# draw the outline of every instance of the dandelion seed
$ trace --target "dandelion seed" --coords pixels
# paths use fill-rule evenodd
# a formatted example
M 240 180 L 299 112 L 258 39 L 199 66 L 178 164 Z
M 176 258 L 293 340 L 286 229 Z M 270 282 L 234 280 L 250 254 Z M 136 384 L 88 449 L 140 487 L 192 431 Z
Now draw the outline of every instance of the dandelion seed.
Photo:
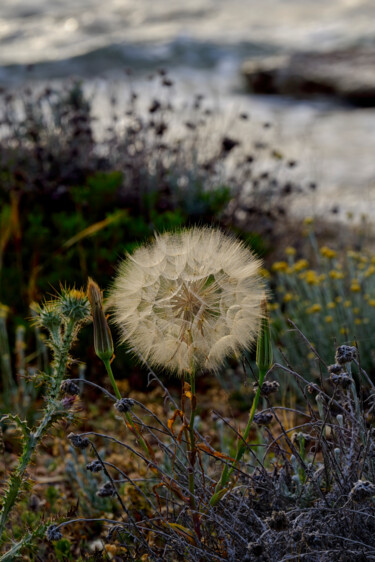
M 256 338 L 261 314 L 260 303 L 265 293 L 264 281 L 260 275 L 261 263 L 244 244 L 214 229 L 204 228 L 195 228 L 177 233 L 159 234 L 151 245 L 140 248 L 122 263 L 110 295 L 109 302 L 113 311 L 114 321 L 121 330 L 122 340 L 140 352 L 144 359 L 154 365 L 169 369 L 181 375 L 191 373 L 199 368 L 218 369 L 225 357 L 248 347 Z

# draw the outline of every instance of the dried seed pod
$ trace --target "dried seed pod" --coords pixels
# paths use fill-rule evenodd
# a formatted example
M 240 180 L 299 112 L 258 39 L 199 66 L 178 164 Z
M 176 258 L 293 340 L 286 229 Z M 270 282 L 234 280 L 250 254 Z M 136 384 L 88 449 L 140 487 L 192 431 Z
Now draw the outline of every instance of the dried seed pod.
M 254 415 L 254 422 L 258 425 L 267 425 L 272 421 L 273 417 L 272 413 L 266 412 L 261 412 L 259 413 Z
M 71 442 L 74 447 L 82 450 L 87 448 L 89 446 L 90 442 L 88 438 L 87 437 L 83 437 L 79 435 L 73 434 L 75 433 L 69 433 L 68 438 Z
M 111 482 L 106 482 L 95 494 L 99 497 L 112 497 L 116 495 L 116 491 L 114 487 Z
M 340 386 L 344 389 L 348 388 L 353 382 L 353 379 L 346 373 L 343 373 L 339 374 L 331 374 L 330 379 L 334 385 Z
M 129 398 L 123 398 L 115 402 L 114 407 L 121 413 L 126 413 L 130 411 L 134 405 L 134 400 Z
M 103 468 L 102 464 L 99 460 L 95 460 L 86 465 L 86 469 L 90 471 L 90 472 L 97 473 L 103 470 Z
M 358 480 L 354 485 L 349 495 L 350 499 L 357 503 L 362 502 L 374 496 L 375 494 L 375 484 L 369 481 Z
M 63 536 L 61 532 L 57 527 L 57 525 L 51 525 L 47 528 L 46 533 L 47 540 L 51 541 L 55 541 L 60 540 Z
M 349 363 L 354 359 L 357 357 L 357 348 L 353 346 L 341 345 L 343 346 L 339 346 L 336 350 L 335 358 L 337 363 L 341 365 L 344 364 Z
M 80 390 L 78 386 L 72 380 L 68 379 L 66 379 L 61 383 L 60 390 L 65 393 L 73 396 L 78 395 L 80 394 Z
M 280 384 L 276 381 L 266 381 L 262 384 L 261 391 L 261 396 L 266 397 L 264 396 L 268 396 L 273 393 L 277 392 L 280 386 Z M 255 392 L 258 387 L 258 383 L 254 383 L 253 387 Z
M 330 374 L 339 374 L 343 372 L 343 366 L 339 364 L 333 364 L 329 366 L 328 365 L 328 370 Z

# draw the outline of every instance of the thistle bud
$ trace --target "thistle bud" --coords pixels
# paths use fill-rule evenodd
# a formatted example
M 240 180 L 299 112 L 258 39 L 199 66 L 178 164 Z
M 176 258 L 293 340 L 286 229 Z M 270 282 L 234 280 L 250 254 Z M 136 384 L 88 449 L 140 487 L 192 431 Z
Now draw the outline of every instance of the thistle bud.
M 90 304 L 93 318 L 94 336 L 94 344 L 96 355 L 103 361 L 108 361 L 112 358 L 114 351 L 113 343 L 111 334 L 103 308 L 103 304 L 102 293 L 98 285 L 90 278 L 89 278 L 87 290 L 87 294 Z
M 273 356 L 270 332 L 268 315 L 267 308 L 267 302 L 265 298 L 261 303 L 262 316 L 260 329 L 257 342 L 256 359 L 256 363 L 260 371 L 264 373 L 268 371 L 272 367 L 273 361 Z

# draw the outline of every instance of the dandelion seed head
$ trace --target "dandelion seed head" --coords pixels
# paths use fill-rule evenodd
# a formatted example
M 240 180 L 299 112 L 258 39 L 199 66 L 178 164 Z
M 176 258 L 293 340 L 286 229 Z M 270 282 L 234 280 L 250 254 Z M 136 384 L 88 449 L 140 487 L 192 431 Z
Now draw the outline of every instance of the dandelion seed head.
M 215 229 L 205 228 L 194 228 L 180 232 L 156 235 L 153 243 L 139 248 L 122 262 L 109 297 L 114 322 L 120 329 L 122 342 L 126 342 L 141 354 L 146 362 L 181 374 L 190 373 L 201 367 L 217 370 L 226 356 L 238 352 L 252 344 L 256 338 L 261 314 L 260 303 L 265 294 L 264 280 L 261 274 L 261 263 L 243 243 Z

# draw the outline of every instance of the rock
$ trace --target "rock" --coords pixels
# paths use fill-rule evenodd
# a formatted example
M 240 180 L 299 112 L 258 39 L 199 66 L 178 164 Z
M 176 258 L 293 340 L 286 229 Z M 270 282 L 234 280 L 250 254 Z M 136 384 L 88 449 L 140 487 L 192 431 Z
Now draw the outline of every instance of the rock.
M 270 57 L 257 60 L 246 61 L 243 65 L 242 71 L 248 90 L 253 93 L 260 94 L 274 94 L 290 96 L 298 98 L 325 97 L 336 98 L 356 106 L 369 107 L 375 106 L 375 50 L 348 50 L 326 53 L 302 53 L 289 56 Z

